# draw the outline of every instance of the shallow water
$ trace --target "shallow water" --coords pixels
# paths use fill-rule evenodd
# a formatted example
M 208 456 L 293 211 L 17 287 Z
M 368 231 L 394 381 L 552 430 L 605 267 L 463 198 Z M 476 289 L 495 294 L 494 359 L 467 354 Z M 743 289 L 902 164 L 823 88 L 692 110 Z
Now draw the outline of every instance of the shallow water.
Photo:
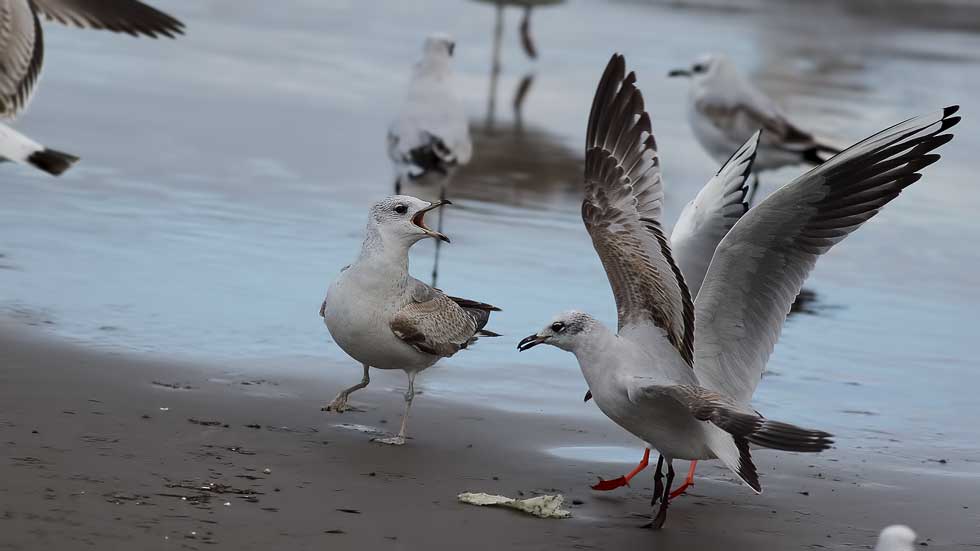
M 953 9 L 927 26 L 908 25 L 909 18 L 880 19 L 844 4 L 811 12 L 759 0 L 721 11 L 677 3 L 571 1 L 534 10 L 533 31 L 540 58 L 531 62 L 519 47 L 517 9 L 504 11 L 499 77 L 491 76 L 495 7 L 480 2 L 196 2 L 177 0 L 166 6 L 188 24 L 188 35 L 176 42 L 140 40 L 47 25 L 45 80 L 20 128 L 50 146 L 79 154 L 84 160 L 59 180 L 13 165 L 0 166 L 0 314 L 93 345 L 210 361 L 318 365 L 347 370 L 352 383 L 361 373 L 331 342 L 316 312 L 330 280 L 357 252 L 368 204 L 389 192 L 392 178 L 384 151 L 384 136 L 424 34 L 445 29 L 457 36 L 457 85 L 471 116 L 476 158 L 454 181 L 444 227 L 454 242 L 441 250 L 438 285 L 454 294 L 491 302 L 505 309 L 490 325 L 506 337 L 484 341 L 422 376 L 425 392 L 519 410 L 597 416 L 595 405 L 582 405 L 585 384 L 571 356 L 545 346 L 518 356 L 514 344 L 564 308 L 583 308 L 614 324 L 615 310 L 605 277 L 578 216 L 582 140 L 595 82 L 613 50 L 622 51 L 638 74 L 661 148 L 671 221 L 716 168 L 695 142 L 684 120 L 685 84 L 664 77 L 703 51 L 726 51 L 806 125 L 847 144 L 911 115 L 963 101 L 965 118 L 939 164 L 873 221 L 821 260 L 806 287 L 814 294 L 806 310 L 787 324 L 755 403 L 770 416 L 826 429 L 854 445 L 974 448 L 979 403 L 980 363 L 972 353 L 980 294 L 976 290 L 979 190 L 971 169 L 980 139 L 969 102 L 980 85 L 980 36 Z M 433 244 L 424 242 L 414 251 L 413 272 L 425 280 L 432 270 Z M 766 190 L 786 182 L 802 169 L 787 169 L 763 176 Z

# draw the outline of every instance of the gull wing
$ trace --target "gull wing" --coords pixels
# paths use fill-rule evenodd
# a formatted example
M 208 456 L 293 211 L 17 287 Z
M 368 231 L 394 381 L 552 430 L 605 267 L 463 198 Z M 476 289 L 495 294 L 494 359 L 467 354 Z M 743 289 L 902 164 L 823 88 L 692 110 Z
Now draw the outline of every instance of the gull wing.
M 0 118 L 10 119 L 22 112 L 32 97 L 43 63 L 43 37 L 39 21 L 31 5 L 25 0 L 0 0 Z
M 931 152 L 954 137 L 944 132 L 959 121 L 956 106 L 905 121 L 867 138 L 773 193 L 741 218 L 719 244 L 695 303 L 696 319 L 695 368 L 700 384 L 743 405 L 748 404 L 760 379 L 791 306 L 818 257 L 874 216 L 877 211 L 922 176 L 918 172 L 941 157 Z
M 600 81 L 594 100 L 588 124 L 585 161 L 585 195 L 582 207 L 582 217 L 606 272 L 616 300 L 620 333 L 642 341 L 652 335 L 664 335 L 689 365 L 693 365 L 693 309 L 690 296 L 680 271 L 672 259 L 670 246 L 662 228 L 663 187 L 655 143 L 648 114 L 644 110 L 642 95 L 636 87 L 634 73 L 625 74 L 624 56 L 614 54 Z
M 184 23 L 167 14 L 137 0 L 30 0 L 37 10 L 49 19 L 67 25 L 125 33 L 135 36 L 141 35 L 156 38 L 160 36 L 174 38 L 184 32 Z
M 716 247 L 722 239 L 748 209 L 745 199 L 748 188 L 746 181 L 751 171 L 759 141 L 761 131 L 756 131 L 754 135 L 742 145 L 701 190 L 695 198 L 685 206 L 671 234 L 671 247 L 676 262 L 680 269 L 691 295 L 696 298 Z
M 449 357 L 476 341 L 478 336 L 496 336 L 496 334 L 482 329 L 489 320 L 490 312 L 500 310 L 492 305 L 447 296 L 441 291 L 413 279 L 412 301 L 398 311 L 393 317 L 390 323 L 391 330 L 397 337 L 421 352 L 443 357 Z

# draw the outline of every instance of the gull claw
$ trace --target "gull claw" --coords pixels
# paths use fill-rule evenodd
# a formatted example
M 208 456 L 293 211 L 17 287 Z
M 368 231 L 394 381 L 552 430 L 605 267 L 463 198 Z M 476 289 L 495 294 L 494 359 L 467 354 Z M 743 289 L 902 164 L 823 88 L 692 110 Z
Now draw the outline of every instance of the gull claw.
M 607 480 L 600 478 L 598 483 L 590 487 L 594 490 L 601 491 L 610 491 L 625 486 L 629 486 L 628 481 L 623 475 L 618 478 Z

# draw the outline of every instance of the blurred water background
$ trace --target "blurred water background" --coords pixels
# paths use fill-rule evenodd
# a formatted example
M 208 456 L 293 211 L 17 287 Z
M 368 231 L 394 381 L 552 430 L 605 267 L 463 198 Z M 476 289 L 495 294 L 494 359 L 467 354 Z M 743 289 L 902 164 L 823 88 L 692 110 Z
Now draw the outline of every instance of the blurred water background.
M 621 51 L 638 74 L 662 154 L 670 222 L 717 168 L 694 140 L 683 113 L 688 82 L 665 77 L 706 51 L 726 52 L 803 125 L 847 144 L 915 114 L 962 102 L 964 119 L 939 163 L 872 222 L 822 259 L 808 282 L 808 303 L 787 324 L 755 401 L 770 416 L 835 432 L 849 445 L 958 449 L 975 448 L 980 380 L 980 361 L 974 353 L 980 298 L 977 288 L 980 194 L 975 153 L 980 144 L 972 102 L 980 85 L 980 11 L 969 2 L 654 2 L 641 0 L 540 2 L 529 19 L 538 59 L 526 56 L 517 30 L 525 8 L 470 1 L 173 0 L 159 5 L 185 21 L 188 35 L 175 42 L 143 40 L 47 25 L 45 76 L 30 110 L 17 124 L 33 137 L 84 160 L 59 180 L 9 163 L 0 170 L 0 315 L 88 345 L 213 363 L 230 369 L 265 366 L 358 378 L 361 370 L 332 343 L 316 312 L 330 279 L 357 254 L 369 204 L 391 192 L 392 174 L 384 150 L 385 136 L 425 34 L 443 29 L 456 37 L 456 86 L 468 109 L 476 156 L 452 183 L 444 228 L 454 241 L 440 252 L 439 286 L 453 294 L 491 302 L 505 309 L 490 325 L 506 337 L 487 340 L 428 371 L 420 380 L 426 393 L 508 409 L 599 416 L 594 404 L 581 404 L 585 386 L 572 356 L 546 347 L 518 356 L 514 344 L 566 307 L 585 309 L 614 325 L 616 312 L 606 278 L 579 217 L 583 133 L 594 87 L 612 51 Z M 434 245 L 426 241 L 413 252 L 413 273 L 428 281 Z M 798 166 L 763 175 L 764 193 L 789 181 L 804 170 Z

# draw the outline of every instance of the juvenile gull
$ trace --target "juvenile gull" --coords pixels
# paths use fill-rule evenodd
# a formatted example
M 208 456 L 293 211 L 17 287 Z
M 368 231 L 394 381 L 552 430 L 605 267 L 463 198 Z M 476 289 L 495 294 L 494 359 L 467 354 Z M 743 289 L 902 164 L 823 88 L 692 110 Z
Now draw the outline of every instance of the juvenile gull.
M 363 377 L 360 383 L 344 390 L 322 410 L 340 412 L 349 409 L 348 398 L 351 393 L 370 384 L 369 368 L 404 370 L 408 377 L 408 389 L 405 395 L 406 407 L 399 433 L 395 438 L 378 440 L 384 443 L 404 444 L 408 417 L 415 393 L 414 384 L 417 374 L 442 358 L 451 356 L 475 342 L 479 336 L 498 336 L 484 328 L 492 311 L 500 311 L 491 305 L 450 296 L 411 277 L 408 270 L 408 251 L 414 243 L 429 237 L 449 242 L 446 236 L 427 227 L 423 218 L 427 212 L 450 203 L 446 201 L 431 203 L 414 197 L 395 195 L 376 203 L 370 210 L 365 238 L 359 255 L 353 264 L 343 269 L 330 286 L 320 312 L 333 339 L 346 353 L 363 365 Z
M 170 16 L 136 0 L 0 0 L 0 119 L 11 121 L 28 106 L 41 72 L 44 50 L 40 16 L 69 25 L 154 37 L 161 35 L 171 37 L 182 33 L 183 24 Z M 0 159 L 32 165 L 53 175 L 60 175 L 79 159 L 75 155 L 47 148 L 0 122 Z
M 471 158 L 472 148 L 468 124 L 463 107 L 453 91 L 450 62 L 455 48 L 453 40 L 445 34 L 434 34 L 425 39 L 422 58 L 414 66 L 403 106 L 389 129 L 387 137 L 387 150 L 395 171 L 395 192 L 400 194 L 403 187 L 411 182 L 444 184 L 456 167 L 467 164 Z
M 817 258 L 877 213 L 880 208 L 921 177 L 918 171 L 940 158 L 931 152 L 953 137 L 945 131 L 960 121 L 952 107 L 898 124 L 855 145 L 783 187 L 741 217 L 718 245 L 694 304 L 662 229 L 663 187 L 654 137 L 633 72 L 626 75 L 624 58 L 617 54 L 611 60 L 597 88 L 587 130 L 583 219 L 612 286 L 618 313 L 618 335 L 588 314 L 576 310 L 557 315 L 546 327 L 518 343 L 521 351 L 545 343 L 574 353 L 598 407 L 613 421 L 660 452 L 653 499 L 662 501 L 652 526 L 663 527 L 674 477 L 673 460 L 718 459 L 756 492 L 762 490 L 749 445 L 786 451 L 819 452 L 831 446 L 830 434 L 766 419 L 749 405 L 791 305 Z M 667 463 L 666 484 L 660 470 Z
M 776 102 L 766 95 L 740 73 L 728 57 L 720 54 L 708 54 L 701 57 L 688 69 L 673 70 L 668 75 L 690 77 L 687 105 L 688 121 L 696 138 L 707 153 L 719 163 L 724 162 L 736 148 L 760 128 L 764 130 L 755 165 L 756 172 L 801 164 L 817 165 L 840 151 L 837 147 L 817 137 L 790 121 Z
M 671 247 L 676 263 L 682 274 L 692 297 L 697 296 L 715 249 L 722 239 L 748 209 L 746 198 L 748 187 L 746 181 L 752 169 L 761 132 L 757 130 L 722 166 L 719 170 L 683 209 L 671 234 Z M 608 480 L 601 479 L 592 488 L 599 491 L 608 491 L 627 485 L 631 479 L 648 466 L 650 448 L 648 444 L 638 465 L 629 474 Z M 670 497 L 676 497 L 693 485 L 697 461 L 693 460 L 683 484 L 672 493 Z M 587 393 L 585 400 L 591 399 L 591 393 Z

